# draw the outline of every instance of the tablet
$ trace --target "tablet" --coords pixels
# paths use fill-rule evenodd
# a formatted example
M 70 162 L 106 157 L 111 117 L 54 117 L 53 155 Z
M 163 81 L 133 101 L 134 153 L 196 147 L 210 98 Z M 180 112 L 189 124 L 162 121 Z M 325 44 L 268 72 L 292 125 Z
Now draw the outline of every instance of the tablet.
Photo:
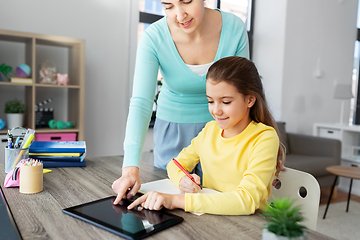
M 179 223 L 183 221 L 183 218 L 164 211 L 164 210 L 157 211 L 153 210 L 143 209 L 141 211 L 133 210 L 128 210 L 127 207 L 131 202 L 131 200 L 123 199 L 121 201 L 118 205 L 113 205 L 113 201 L 115 200 L 116 196 L 112 196 L 106 198 L 91 202 L 68 208 L 61 210 L 65 213 L 113 233 L 127 239 L 141 239 Z M 143 194 L 139 193 L 134 197 L 137 198 Z

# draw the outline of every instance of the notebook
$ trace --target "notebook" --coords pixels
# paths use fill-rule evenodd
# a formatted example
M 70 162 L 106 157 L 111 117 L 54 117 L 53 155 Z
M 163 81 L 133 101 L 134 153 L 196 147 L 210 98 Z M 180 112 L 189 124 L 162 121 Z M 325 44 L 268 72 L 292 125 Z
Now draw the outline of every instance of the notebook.
M 30 145 L 29 149 L 29 153 L 85 153 L 86 151 L 86 145 L 85 141 L 35 141 Z
M 161 193 L 170 194 L 182 194 L 179 188 L 169 179 L 163 179 L 159 180 L 146 183 L 143 183 L 141 186 L 140 191 L 144 193 L 150 191 L 156 191 Z M 198 193 L 208 194 L 219 193 L 218 191 L 208 188 L 204 188 Z M 199 216 L 203 215 L 205 213 L 200 213 L 190 212 L 192 213 Z

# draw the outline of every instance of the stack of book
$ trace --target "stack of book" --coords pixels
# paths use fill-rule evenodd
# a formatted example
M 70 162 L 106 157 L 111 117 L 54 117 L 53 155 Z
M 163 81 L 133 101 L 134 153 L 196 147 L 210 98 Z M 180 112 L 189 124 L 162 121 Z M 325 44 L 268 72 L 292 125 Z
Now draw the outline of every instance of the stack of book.
M 28 84 L 32 84 L 32 78 L 23 78 L 11 77 L 11 82 L 14 83 Z
M 68 167 L 85 167 L 86 165 L 85 157 L 86 153 L 86 145 L 85 141 L 34 141 L 29 148 L 29 158 L 37 159 L 43 162 L 43 168 Z

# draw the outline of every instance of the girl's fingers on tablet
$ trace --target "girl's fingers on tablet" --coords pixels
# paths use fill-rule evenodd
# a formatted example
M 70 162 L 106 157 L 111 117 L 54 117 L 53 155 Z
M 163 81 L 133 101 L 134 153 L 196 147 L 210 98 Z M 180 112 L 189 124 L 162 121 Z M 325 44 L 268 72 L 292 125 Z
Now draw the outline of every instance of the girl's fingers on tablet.
M 126 208 L 131 209 L 140 204 L 146 201 L 147 197 L 148 197 L 148 193 L 138 198 L 130 204 L 130 205 Z

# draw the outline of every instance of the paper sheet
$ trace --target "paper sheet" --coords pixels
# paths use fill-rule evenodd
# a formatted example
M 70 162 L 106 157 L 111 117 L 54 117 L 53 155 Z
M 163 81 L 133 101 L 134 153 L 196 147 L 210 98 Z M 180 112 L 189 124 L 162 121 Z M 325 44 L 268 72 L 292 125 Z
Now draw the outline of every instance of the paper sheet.
M 146 183 L 142 184 L 140 190 L 144 192 L 152 191 L 156 191 L 161 193 L 170 194 L 182 194 L 179 188 L 169 179 L 161 179 L 163 180 L 159 180 Z M 203 188 L 199 193 L 207 194 L 218 193 L 218 191 L 211 189 L 207 188 Z M 191 212 L 194 214 L 199 216 L 205 214 L 203 213 L 197 213 Z

